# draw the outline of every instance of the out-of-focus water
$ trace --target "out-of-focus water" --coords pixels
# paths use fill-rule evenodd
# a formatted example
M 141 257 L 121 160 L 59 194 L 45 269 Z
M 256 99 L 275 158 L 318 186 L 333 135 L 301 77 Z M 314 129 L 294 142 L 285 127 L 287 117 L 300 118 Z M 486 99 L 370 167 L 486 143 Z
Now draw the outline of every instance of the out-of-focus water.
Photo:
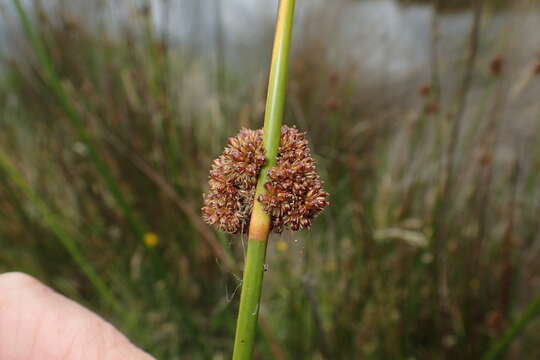
M 295 46 L 301 46 L 304 39 L 319 38 L 326 43 L 321 47 L 322 55 L 337 63 L 358 62 L 366 72 L 377 71 L 393 76 L 404 76 L 427 65 L 430 59 L 432 18 L 435 14 L 432 5 L 402 5 L 396 0 L 345 0 L 339 1 L 317 0 L 299 0 L 296 11 Z M 165 32 L 173 43 L 187 44 L 189 51 L 210 59 L 215 56 L 217 51 L 222 51 L 228 64 L 254 67 L 267 57 L 271 43 L 271 34 L 278 1 L 238 0 L 150 0 L 153 23 L 157 32 Z M 486 14 L 483 29 L 483 44 L 499 48 L 503 46 L 513 55 L 528 54 L 540 48 L 540 37 L 534 35 L 540 32 L 540 13 L 532 11 L 506 11 Z M 143 1 L 123 0 L 108 1 L 94 0 L 63 1 L 45 1 L 50 10 L 60 4 L 79 21 L 84 22 L 100 31 L 107 27 L 113 33 L 127 23 L 135 22 Z M 470 9 L 439 15 L 440 45 L 441 57 L 452 57 L 461 52 L 466 43 L 472 16 Z M 2 10 L 3 15 L 0 24 L 0 54 L 9 53 L 10 33 L 15 28 L 16 18 L 5 3 Z M 26 6 L 31 6 L 32 0 L 25 0 Z
M 295 45 L 300 46 L 301 39 L 319 37 L 326 42 L 323 55 L 332 57 L 335 62 L 354 59 L 368 70 L 383 70 L 394 75 L 404 75 L 427 64 L 430 58 L 432 21 L 435 13 L 432 5 L 402 5 L 396 0 L 345 0 L 339 1 L 317 0 L 302 0 L 297 2 L 295 40 Z M 278 1 L 240 0 L 217 1 L 213 0 L 174 1 L 152 0 L 154 20 L 159 28 L 166 28 L 173 37 L 185 42 L 190 42 L 203 51 L 210 51 L 215 48 L 217 36 L 224 41 L 227 58 L 235 62 L 246 59 L 246 53 L 258 52 L 260 45 L 267 46 L 270 38 Z M 540 38 L 532 35 L 540 32 L 540 13 L 527 9 L 492 13 L 485 12 L 483 30 L 483 44 L 497 46 L 498 41 L 511 48 L 512 54 L 540 48 Z M 439 44 L 443 57 L 461 51 L 467 40 L 473 15 L 469 9 L 456 12 L 439 14 Z M 169 9 L 165 12 L 164 4 L 169 4 Z

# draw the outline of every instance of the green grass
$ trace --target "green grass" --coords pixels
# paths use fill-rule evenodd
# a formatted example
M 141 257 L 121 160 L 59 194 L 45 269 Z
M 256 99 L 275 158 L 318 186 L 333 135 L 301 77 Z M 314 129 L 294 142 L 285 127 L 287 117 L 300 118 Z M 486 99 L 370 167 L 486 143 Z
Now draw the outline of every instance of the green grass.
M 506 353 L 509 359 L 536 359 L 540 354 L 535 302 L 537 257 L 540 164 L 537 149 L 538 125 L 521 124 L 518 132 L 511 129 L 525 113 L 540 118 L 537 103 L 537 78 L 532 77 L 515 101 L 507 92 L 519 81 L 517 76 L 530 59 L 507 70 L 495 81 L 489 72 L 490 46 L 482 37 L 459 142 L 451 196 L 439 203 L 445 179 L 446 151 L 453 126 L 447 115 L 458 99 L 453 79 L 461 79 L 468 50 L 439 59 L 441 94 L 437 113 L 423 111 L 433 99 L 415 94 L 419 85 L 431 76 L 427 67 L 418 78 L 408 78 L 386 86 L 370 85 L 362 68 L 336 65 L 336 55 L 324 52 L 337 30 L 323 27 L 318 37 L 306 36 L 306 30 L 324 24 L 320 13 L 298 27 L 290 70 L 284 121 L 307 131 L 332 205 L 316 220 L 313 231 L 270 237 L 255 357 L 261 359 L 479 359 L 492 345 L 512 342 Z M 190 52 L 183 44 L 166 43 L 141 13 L 133 16 L 126 31 L 113 36 L 104 30 L 99 35 L 65 14 L 56 13 L 53 19 L 30 12 L 26 32 L 33 39 L 1 65 L 0 106 L 0 271 L 19 270 L 32 274 L 106 317 L 159 359 L 228 359 L 232 351 L 246 238 L 225 235 L 207 227 L 198 216 L 210 163 L 241 126 L 261 128 L 268 64 L 260 63 L 259 77 L 247 76 L 233 64 L 227 64 L 225 85 L 216 86 L 217 76 L 212 60 Z M 445 263 L 434 283 L 432 240 L 434 232 L 442 239 L 439 250 Z M 158 245 L 149 249 L 140 241 L 142 232 L 157 233 Z M 267 40 L 256 50 L 268 55 L 272 43 Z M 437 233 L 436 225 L 444 223 L 444 232 Z M 131 326 L 132 316 L 137 315 L 137 327 Z M 109 19 L 97 11 L 92 16 Z M 498 141 L 490 140 L 495 130 Z

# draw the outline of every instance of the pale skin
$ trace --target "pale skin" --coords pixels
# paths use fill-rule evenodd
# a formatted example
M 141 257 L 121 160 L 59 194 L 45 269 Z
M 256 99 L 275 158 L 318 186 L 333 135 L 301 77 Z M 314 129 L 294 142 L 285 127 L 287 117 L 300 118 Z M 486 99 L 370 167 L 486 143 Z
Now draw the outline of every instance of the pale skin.
M 23 273 L 6 273 L 0 275 L 0 359 L 5 360 L 119 360 L 127 359 L 136 360 L 152 360 L 153 358 L 137 348 L 123 335 L 111 325 L 95 314 L 76 303 L 55 292 L 37 280 Z

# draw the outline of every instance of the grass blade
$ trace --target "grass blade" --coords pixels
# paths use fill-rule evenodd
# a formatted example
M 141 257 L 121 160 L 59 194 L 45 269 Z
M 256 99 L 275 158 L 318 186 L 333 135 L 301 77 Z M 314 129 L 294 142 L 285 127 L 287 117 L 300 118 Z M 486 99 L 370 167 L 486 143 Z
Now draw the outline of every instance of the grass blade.
M 142 241 L 146 228 L 136 216 L 121 191 L 119 186 L 113 177 L 108 167 L 96 150 L 97 148 L 84 126 L 79 114 L 76 109 L 72 106 L 57 74 L 44 42 L 34 31 L 27 15 L 19 0 L 12 0 L 16 8 L 17 12 L 26 34 L 31 43 L 33 50 L 44 73 L 44 78 L 45 82 L 57 99 L 58 103 L 76 132 L 79 138 L 85 145 L 88 150 L 89 157 L 93 162 L 120 210 L 121 210 L 129 225 L 138 239 Z
M 4 171 L 8 177 L 18 190 L 26 196 L 42 217 L 44 225 L 50 229 L 58 239 L 61 244 L 80 268 L 83 273 L 88 279 L 97 292 L 100 299 L 108 306 L 123 317 L 123 320 L 128 320 L 128 315 L 98 274 L 91 264 L 82 253 L 74 239 L 68 233 L 63 227 L 55 215 L 50 211 L 48 207 L 31 188 L 20 173 L 12 164 L 8 157 L 4 153 L 0 151 L 0 170 Z
M 500 339 L 491 346 L 482 358 L 482 360 L 492 360 L 499 359 L 504 353 L 513 340 L 522 332 L 528 323 L 529 323 L 540 314 L 540 293 L 531 302 L 524 311 L 505 332 Z

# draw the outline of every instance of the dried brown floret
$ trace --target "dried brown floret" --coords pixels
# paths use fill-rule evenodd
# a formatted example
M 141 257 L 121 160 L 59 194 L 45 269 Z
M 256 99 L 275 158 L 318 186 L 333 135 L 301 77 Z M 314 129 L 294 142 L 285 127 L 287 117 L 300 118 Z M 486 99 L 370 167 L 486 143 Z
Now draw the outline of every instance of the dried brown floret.
M 492 75 L 497 76 L 501 74 L 503 70 L 504 64 L 504 58 L 500 55 L 499 55 L 495 57 L 490 61 L 490 70 L 492 74 Z
M 315 162 L 311 156 L 305 134 L 284 125 L 281 130 L 281 137 L 276 166 L 269 171 L 269 180 L 265 185 L 266 192 L 257 199 L 264 205 L 264 209 L 271 216 L 273 232 L 281 233 L 285 228 L 295 231 L 309 228 L 314 217 L 328 205 L 328 194 L 322 190 L 322 183 L 315 169 Z M 206 222 L 216 226 L 221 230 L 231 233 L 247 232 L 253 203 L 258 175 L 265 161 L 262 139 L 262 130 L 252 130 L 242 129 L 237 137 L 229 139 L 228 145 L 223 154 L 213 163 L 209 178 L 209 192 L 204 197 L 203 217 Z
M 319 176 L 316 171 L 315 163 L 311 155 L 305 133 L 300 133 L 297 129 L 284 126 L 281 131 L 281 141 L 276 166 L 269 171 L 269 180 L 265 185 L 266 193 L 260 196 L 258 200 L 264 204 L 266 212 L 272 216 L 273 231 L 280 233 L 286 228 L 295 231 L 309 228 L 314 217 L 328 205 L 328 194 L 322 190 L 322 184 Z
M 202 210 L 203 219 L 208 223 L 216 226 L 221 230 L 231 233 L 247 232 L 255 192 L 255 188 L 258 174 L 265 161 L 261 131 L 242 129 L 237 136 L 228 140 L 228 145 L 221 156 L 214 160 L 209 177 L 209 192 L 204 197 L 204 206 Z

